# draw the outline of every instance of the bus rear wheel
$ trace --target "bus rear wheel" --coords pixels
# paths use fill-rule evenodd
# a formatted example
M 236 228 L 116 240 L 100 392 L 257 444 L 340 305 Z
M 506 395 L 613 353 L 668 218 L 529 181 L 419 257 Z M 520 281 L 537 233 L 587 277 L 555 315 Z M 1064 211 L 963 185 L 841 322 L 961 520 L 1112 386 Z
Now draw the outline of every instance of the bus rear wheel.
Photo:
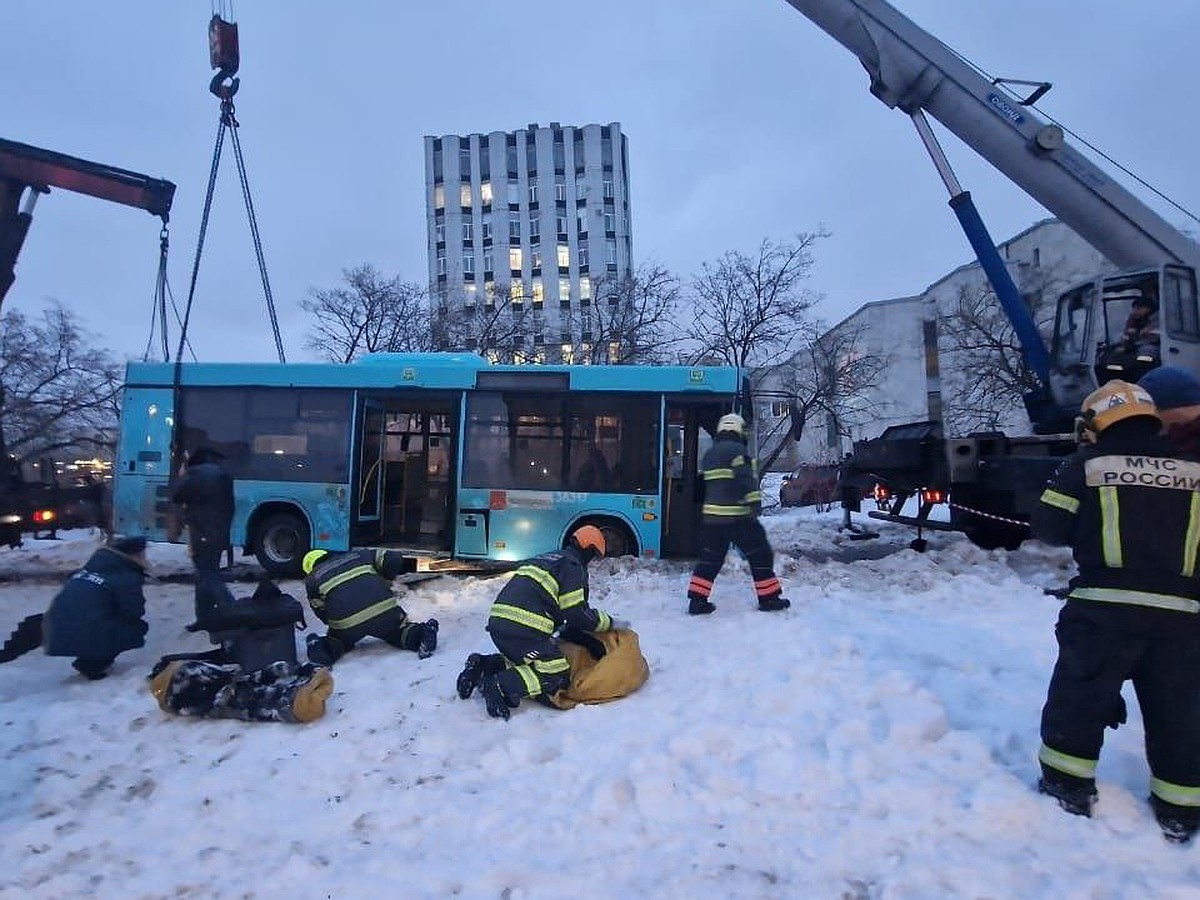
M 633 537 L 624 526 L 610 522 L 599 522 L 598 526 L 605 538 L 606 557 L 612 558 L 630 555 L 636 551 L 636 546 Z
M 302 575 L 301 562 L 311 543 L 311 537 L 307 522 L 299 514 L 279 512 L 267 516 L 260 524 L 258 531 L 256 558 L 265 571 L 273 577 L 298 577 Z

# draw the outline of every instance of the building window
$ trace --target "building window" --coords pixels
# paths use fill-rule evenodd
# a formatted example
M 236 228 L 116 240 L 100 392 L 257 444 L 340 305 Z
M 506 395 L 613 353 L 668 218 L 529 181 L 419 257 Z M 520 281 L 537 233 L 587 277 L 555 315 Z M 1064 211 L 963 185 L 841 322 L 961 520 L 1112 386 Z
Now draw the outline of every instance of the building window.
M 608 362 L 611 364 L 615 364 L 619 362 L 621 355 L 621 343 L 614 341 L 609 343 L 607 352 L 608 356 Z
M 544 288 L 542 279 L 535 277 L 532 281 L 532 290 L 531 294 L 532 300 L 535 306 L 541 305 L 544 301 Z
M 566 202 L 567 198 L 567 186 L 565 181 L 556 181 L 555 186 L 555 198 L 556 202 Z
M 573 364 L 575 361 L 575 354 L 573 344 L 569 343 L 562 343 L 560 347 L 562 362 L 566 364 Z
M 519 215 L 515 214 L 510 214 L 509 219 L 509 238 L 519 240 L 521 236 L 521 220 Z
M 577 230 L 579 235 L 586 235 L 588 231 L 586 213 L 586 209 L 581 209 L 577 211 Z
M 519 182 L 514 178 L 508 181 L 507 186 L 507 201 L 510 205 L 519 203 L 520 197 L 520 189 Z
M 537 170 L 537 161 L 536 152 L 535 133 L 527 133 L 526 152 L 527 173 L 534 174 Z
M 535 244 L 540 242 L 540 221 L 538 216 L 533 216 L 530 220 L 530 242 Z
M 445 192 L 444 185 L 439 184 L 434 186 L 433 197 L 433 203 L 436 210 L 441 210 L 445 208 Z
M 434 183 L 439 183 L 443 181 L 443 170 L 442 155 L 440 147 L 440 141 L 436 140 L 433 143 L 432 159 L 433 177 Z
M 475 306 L 477 297 L 477 286 L 473 283 L 464 284 L 463 291 L 463 305 L 468 308 L 472 308 Z
M 606 243 L 606 262 L 608 266 L 615 266 L 617 263 L 617 248 L 615 240 L 608 240 Z
M 615 234 L 615 214 L 610 212 L 604 212 L 604 227 L 606 234 Z
M 485 303 L 489 308 L 493 308 L 495 306 L 496 296 L 496 285 L 494 281 L 489 280 L 484 283 L 484 295 Z
M 439 252 L 436 259 L 436 271 L 439 276 L 443 276 L 447 275 L 447 260 L 444 252 Z
M 528 199 L 530 204 L 534 204 L 538 203 L 538 184 L 536 178 L 530 178 L 528 184 Z
M 531 268 L 540 270 L 542 266 L 542 255 L 540 249 L 533 247 L 530 252 Z
M 469 243 L 473 241 L 473 222 L 467 221 L 462 223 L 462 239 L 464 243 Z
M 517 176 L 517 150 L 515 144 L 515 135 L 509 135 L 510 139 L 514 140 L 514 143 L 509 144 L 506 149 L 506 156 L 507 174 L 510 179 L 515 179 Z
M 463 274 L 473 275 L 475 270 L 474 267 L 475 259 L 473 254 L 464 254 L 462 257 Z
M 465 181 L 470 181 L 471 163 L 471 154 L 468 147 L 462 147 L 459 152 L 460 166 L 460 180 Z
M 490 217 L 485 217 L 482 221 L 482 239 L 486 242 L 491 241 L 493 236 L 492 231 L 492 222 Z
M 612 179 L 604 179 L 602 183 L 603 191 L 603 199 L 614 199 L 614 183 Z
M 568 268 L 570 264 L 570 252 L 569 245 L 563 244 L 557 245 L 557 265 L 561 268 Z
M 591 279 L 586 276 L 581 276 L 579 280 L 580 290 L 580 296 L 581 300 L 590 300 L 592 297 L 592 286 Z
M 437 222 L 435 225 L 435 241 L 440 244 L 444 244 L 445 240 L 445 222 Z
M 480 186 L 481 202 L 485 205 L 491 205 L 493 201 L 493 191 L 491 181 L 483 181 Z
M 494 254 L 490 251 L 483 253 L 483 264 L 485 273 L 490 275 L 494 270 Z
M 586 271 L 589 266 L 589 251 L 586 246 L 582 246 L 578 249 L 577 256 L 578 264 L 581 271 Z
M 472 204 L 471 185 L 467 182 L 465 182 L 460 185 L 460 205 L 464 208 L 470 208 Z
M 565 215 L 556 215 L 556 226 L 558 235 L 562 236 L 566 236 L 568 232 L 568 217 Z
M 560 298 L 569 298 L 570 294 L 570 279 L 566 277 L 559 277 L 559 283 L 558 290 Z
M 609 172 L 612 170 L 613 161 L 612 146 L 612 140 L 606 128 L 602 137 L 601 146 L 601 163 L 604 171 Z
M 509 251 L 510 270 L 517 271 L 519 272 L 522 267 L 522 250 L 518 247 L 513 247 Z

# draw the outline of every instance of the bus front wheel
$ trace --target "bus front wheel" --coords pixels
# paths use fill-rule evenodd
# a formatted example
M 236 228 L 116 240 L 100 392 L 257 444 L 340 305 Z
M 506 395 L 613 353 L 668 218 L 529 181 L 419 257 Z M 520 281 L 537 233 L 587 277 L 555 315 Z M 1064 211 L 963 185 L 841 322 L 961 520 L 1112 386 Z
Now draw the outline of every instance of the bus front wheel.
M 309 528 L 305 520 L 296 513 L 273 513 L 264 519 L 259 527 L 256 556 L 259 563 L 268 574 L 274 577 L 298 577 L 302 575 L 301 562 L 311 543 Z

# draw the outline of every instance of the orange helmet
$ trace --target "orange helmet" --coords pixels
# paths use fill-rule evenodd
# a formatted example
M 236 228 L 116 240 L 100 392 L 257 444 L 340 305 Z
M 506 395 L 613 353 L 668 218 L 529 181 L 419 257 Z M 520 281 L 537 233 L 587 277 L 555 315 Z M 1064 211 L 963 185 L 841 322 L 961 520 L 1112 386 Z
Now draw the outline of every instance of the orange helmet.
M 597 556 L 604 557 L 606 550 L 606 545 L 604 536 L 600 529 L 593 525 L 583 525 L 575 530 L 572 534 L 571 539 L 578 547 L 585 550 L 589 549 L 594 550 Z
M 1081 411 L 1086 427 L 1094 432 L 1099 433 L 1119 421 L 1136 416 L 1142 416 L 1160 419 L 1152 397 L 1143 387 L 1120 380 L 1110 380 L 1087 396 L 1083 402 Z

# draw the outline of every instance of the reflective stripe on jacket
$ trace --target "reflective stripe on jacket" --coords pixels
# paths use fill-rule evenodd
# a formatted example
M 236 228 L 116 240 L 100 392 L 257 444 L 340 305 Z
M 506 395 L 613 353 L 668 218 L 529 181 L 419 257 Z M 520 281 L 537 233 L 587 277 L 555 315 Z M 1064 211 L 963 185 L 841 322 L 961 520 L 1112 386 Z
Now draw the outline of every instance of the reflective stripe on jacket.
M 611 618 L 607 613 L 593 609 L 588 602 L 588 580 L 587 569 L 577 548 L 570 547 L 541 555 L 523 563 L 500 592 L 490 611 L 490 618 L 515 623 L 548 635 L 569 624 L 584 631 L 601 632 L 611 629 Z
M 703 521 L 707 524 L 718 524 L 735 519 L 757 516 L 761 508 L 761 492 L 759 486 L 758 461 L 747 455 L 746 446 L 740 441 L 729 438 L 723 438 L 716 441 L 703 457 L 702 468 L 704 483 Z
M 1100 435 L 1096 444 L 1083 447 L 1066 460 L 1048 483 L 1031 518 L 1033 536 L 1048 543 L 1071 546 L 1079 571 L 1070 583 L 1069 596 L 1077 600 L 1151 607 L 1191 613 L 1200 612 L 1200 584 L 1197 580 L 1200 545 L 1200 462 L 1173 449 L 1169 443 L 1146 428 L 1122 429 L 1114 426 Z
M 401 553 L 382 549 L 364 549 L 345 553 L 332 553 L 322 558 L 305 581 L 309 603 L 314 613 L 332 630 L 348 632 L 360 629 L 364 632 L 371 620 L 400 608 L 393 594 L 391 580 L 405 569 L 406 561 Z

